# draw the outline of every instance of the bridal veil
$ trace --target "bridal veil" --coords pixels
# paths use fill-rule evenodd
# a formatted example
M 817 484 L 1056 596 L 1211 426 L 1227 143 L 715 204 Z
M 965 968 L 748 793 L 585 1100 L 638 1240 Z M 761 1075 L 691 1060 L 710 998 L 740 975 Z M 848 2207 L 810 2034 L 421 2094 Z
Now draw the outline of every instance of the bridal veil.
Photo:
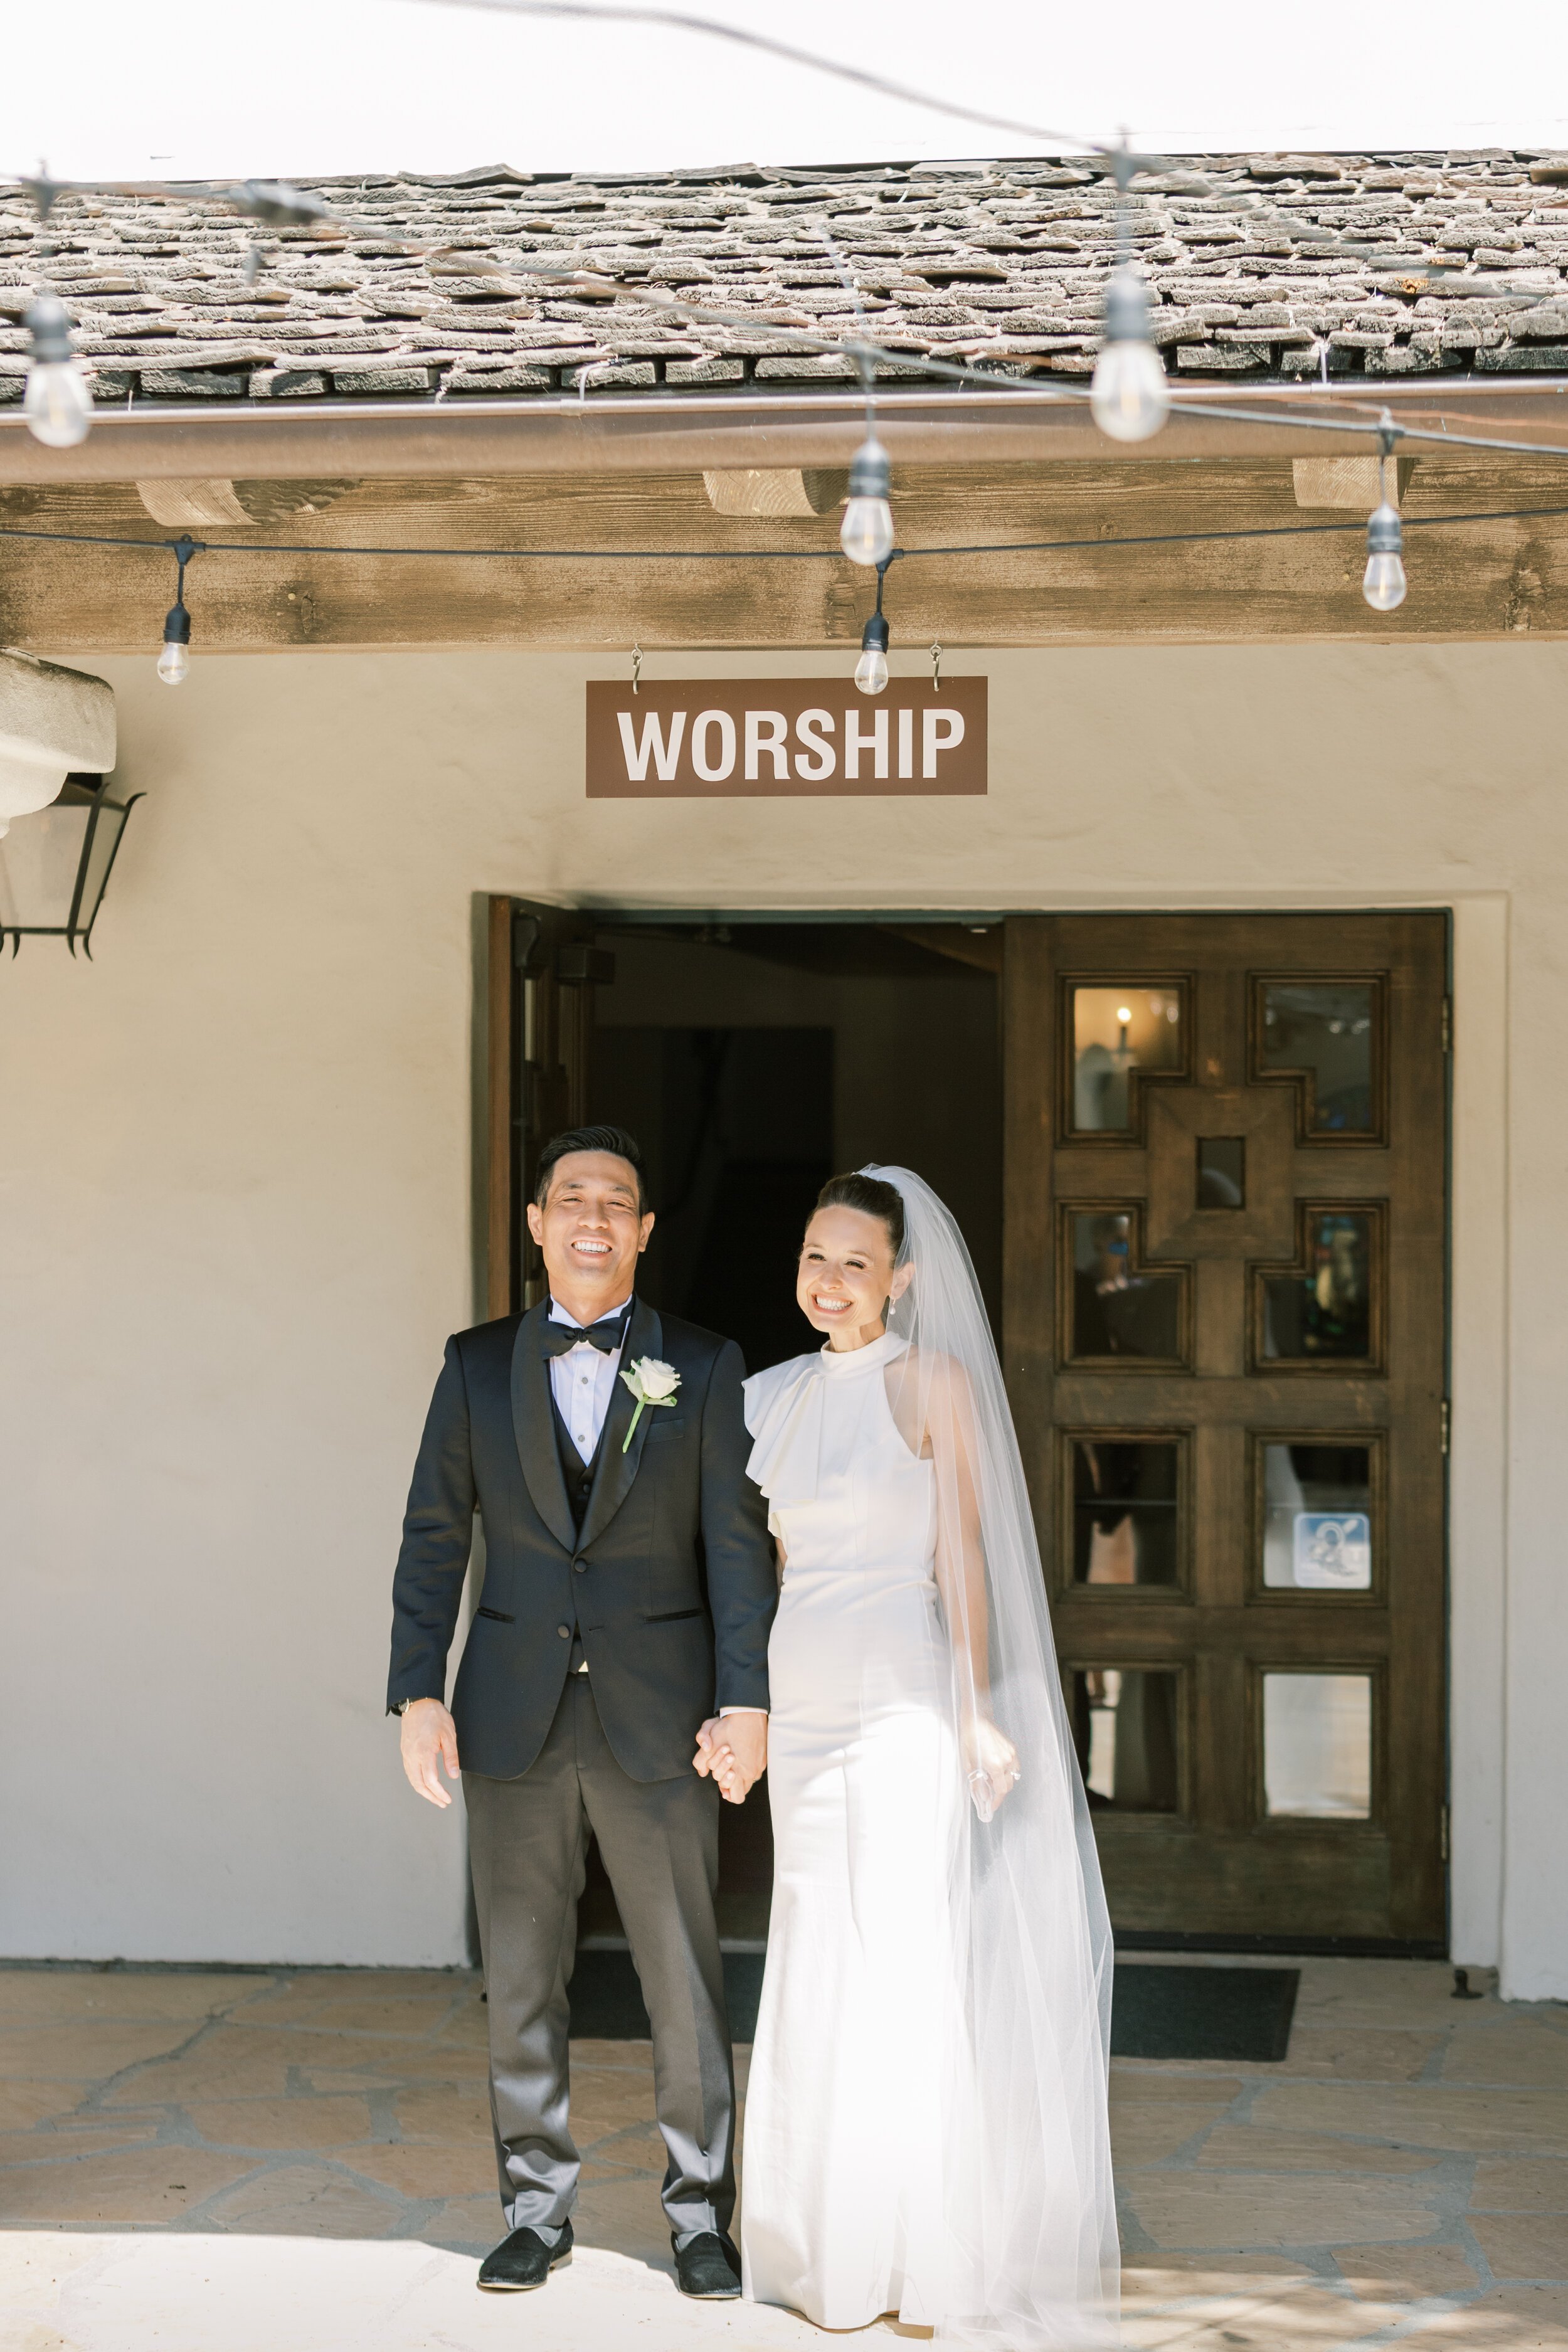
M 887 1366 L 888 1397 L 900 1428 L 931 1433 L 945 1628 L 953 1679 L 957 1800 L 942 1808 L 949 1858 L 950 1988 L 932 2019 L 942 2105 L 942 2228 L 947 2249 L 947 2309 L 936 2325 L 936 2342 L 997 2352 L 1072 2352 L 1117 2341 L 1119 2254 L 1107 2113 L 1112 1943 L 1099 1863 L 1061 1688 L 1025 1475 L 988 1319 L 963 1237 L 941 1199 L 910 1169 L 876 1165 L 862 1171 L 895 1186 L 905 1202 L 906 1234 L 899 1262 L 910 1276 L 889 1313 L 889 1334 L 908 1343 Z M 995 1801 L 964 1727 L 977 1717 L 992 1720 L 1016 1749 L 1017 1780 Z

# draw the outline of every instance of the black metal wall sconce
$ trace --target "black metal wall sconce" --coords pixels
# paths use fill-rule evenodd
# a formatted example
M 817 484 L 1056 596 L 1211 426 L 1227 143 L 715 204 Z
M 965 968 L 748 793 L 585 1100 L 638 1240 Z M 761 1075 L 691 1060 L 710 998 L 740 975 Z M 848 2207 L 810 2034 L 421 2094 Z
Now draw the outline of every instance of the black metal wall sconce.
M 9 936 L 14 959 L 23 936 L 63 938 L 75 956 L 78 942 L 90 960 L 90 937 L 132 808 L 142 794 L 114 798 L 110 777 L 70 772 L 56 800 L 43 809 L 14 819 L 0 843 L 0 954 Z

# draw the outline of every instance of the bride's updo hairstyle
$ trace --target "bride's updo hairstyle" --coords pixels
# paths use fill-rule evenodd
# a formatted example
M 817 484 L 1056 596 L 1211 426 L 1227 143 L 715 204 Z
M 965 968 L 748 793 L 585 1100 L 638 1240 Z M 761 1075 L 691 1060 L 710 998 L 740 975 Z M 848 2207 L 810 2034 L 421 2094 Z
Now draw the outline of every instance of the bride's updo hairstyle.
M 857 1171 L 833 1176 L 820 1191 L 816 1205 L 817 1211 L 839 1205 L 880 1219 L 887 1227 L 895 1262 L 902 1252 L 905 1240 L 905 1213 L 902 1195 L 891 1183 Z

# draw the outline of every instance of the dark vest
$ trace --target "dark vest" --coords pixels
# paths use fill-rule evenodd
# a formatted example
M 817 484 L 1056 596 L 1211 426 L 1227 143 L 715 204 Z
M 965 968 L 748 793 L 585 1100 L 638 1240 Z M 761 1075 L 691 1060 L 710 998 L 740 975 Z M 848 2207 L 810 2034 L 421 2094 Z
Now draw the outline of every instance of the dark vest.
M 566 1427 L 552 1389 L 551 1406 L 558 1455 L 574 1524 L 581 1532 L 604 1446 L 603 1427 L 593 1455 L 587 1463 L 584 1462 Z
M 580 1536 L 604 1448 L 608 1414 L 591 1459 L 584 1464 L 570 1434 L 554 1397 L 552 1382 L 551 1388 L 551 1410 L 559 1462 L 574 1525 Z M 574 1589 L 572 1633 L 569 1671 L 576 1672 L 585 1661 L 578 1622 L 575 1592 Z
M 572 1439 L 555 1399 L 552 1378 L 548 1382 L 552 1423 L 559 1462 L 574 1525 L 580 1537 L 604 1447 L 605 1430 L 608 1425 L 608 1409 L 592 1457 L 584 1463 Z M 635 1299 L 628 1302 L 622 1317 L 623 1339 L 635 1305 Z M 574 1652 L 579 1651 L 574 1631 Z

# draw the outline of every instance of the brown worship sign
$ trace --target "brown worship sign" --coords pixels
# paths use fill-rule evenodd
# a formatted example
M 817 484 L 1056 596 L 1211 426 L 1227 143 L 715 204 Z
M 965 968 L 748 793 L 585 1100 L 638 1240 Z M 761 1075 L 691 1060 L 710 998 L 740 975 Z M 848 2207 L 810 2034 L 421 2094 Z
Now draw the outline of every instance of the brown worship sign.
M 895 677 L 879 696 L 861 695 L 847 675 L 827 678 L 686 680 L 642 684 L 591 682 L 586 687 L 586 793 L 589 798 L 707 798 L 903 795 L 972 796 L 987 793 L 987 684 L 984 676 L 931 682 Z

